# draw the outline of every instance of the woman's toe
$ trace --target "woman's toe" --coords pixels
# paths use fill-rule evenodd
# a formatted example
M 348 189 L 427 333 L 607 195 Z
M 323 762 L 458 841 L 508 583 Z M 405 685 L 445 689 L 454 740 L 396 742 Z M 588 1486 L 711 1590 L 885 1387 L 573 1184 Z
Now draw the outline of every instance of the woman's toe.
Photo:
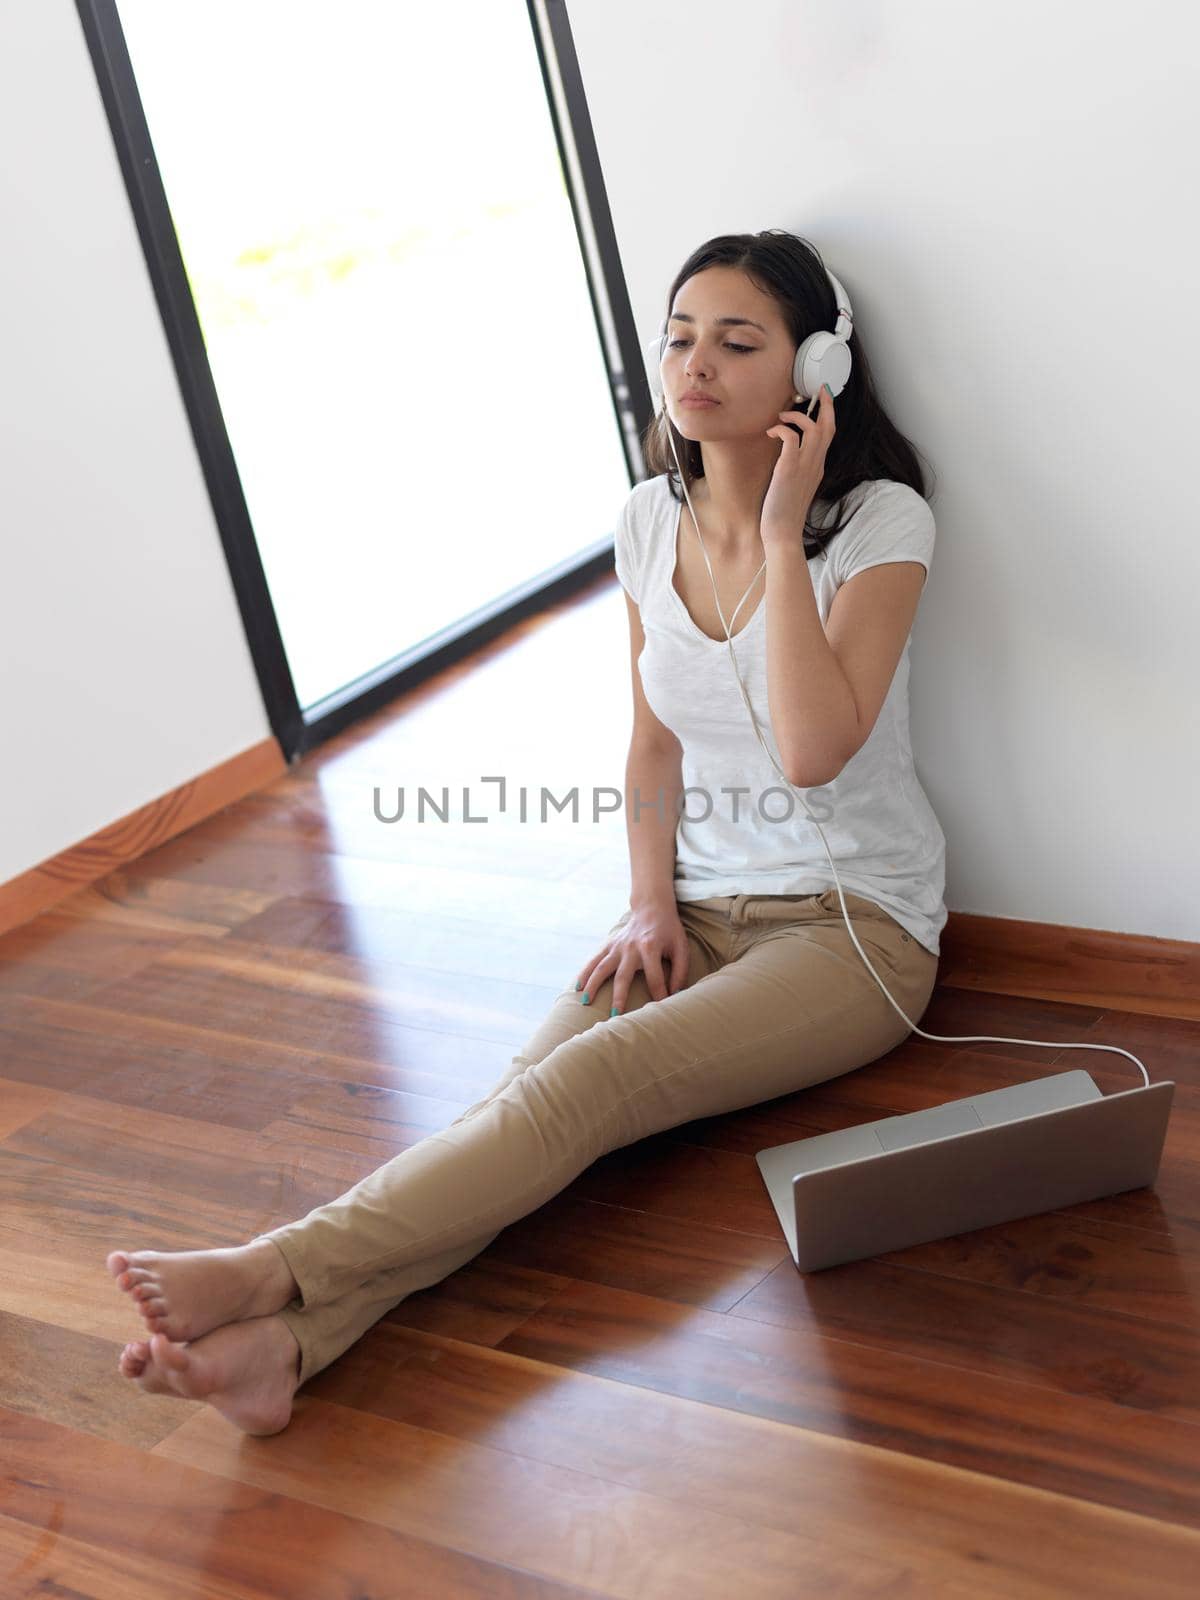
M 172 1341 L 164 1333 L 155 1333 L 150 1342 L 150 1352 L 156 1364 L 164 1370 L 179 1373 L 187 1372 L 191 1366 L 191 1359 L 183 1345 Z
M 123 1374 L 130 1377 L 138 1377 L 144 1371 L 148 1358 L 147 1354 L 140 1354 L 134 1346 L 127 1345 L 124 1350 L 120 1359 L 119 1366 Z

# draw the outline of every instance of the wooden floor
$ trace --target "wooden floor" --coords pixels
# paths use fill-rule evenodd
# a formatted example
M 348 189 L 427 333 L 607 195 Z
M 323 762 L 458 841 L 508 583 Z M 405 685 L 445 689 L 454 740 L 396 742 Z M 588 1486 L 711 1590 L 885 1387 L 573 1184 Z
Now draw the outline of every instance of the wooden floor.
M 298 1394 L 292 1424 L 270 1439 L 244 1436 L 205 1404 L 144 1394 L 115 1370 L 120 1347 L 142 1327 L 103 1264 L 108 1250 L 232 1245 L 305 1212 L 454 1117 L 486 1091 L 627 902 L 624 820 L 536 821 L 538 792 L 622 785 L 630 700 L 624 606 L 607 578 L 321 750 L 276 784 L 0 939 L 0 1594 L 117 1597 L 626 1597 L 641 1600 L 731 1600 L 807 1596 L 1195 1596 L 1200 1568 L 1200 1023 L 987 994 L 943 978 L 921 1023 L 926 1030 L 1119 1043 L 1178 1087 L 1158 1186 L 804 1276 L 794 1269 L 753 1158 L 760 1148 L 1083 1064 L 1107 1093 L 1142 1081 L 1123 1057 L 998 1045 L 961 1048 L 918 1039 L 826 1086 L 671 1131 L 605 1157 L 449 1279 L 402 1302 Z M 463 786 L 486 825 L 414 820 L 415 790 Z M 406 818 L 389 826 L 372 816 L 375 785 L 384 808 L 405 787 Z M 510 789 L 505 820 L 485 775 L 503 775 Z

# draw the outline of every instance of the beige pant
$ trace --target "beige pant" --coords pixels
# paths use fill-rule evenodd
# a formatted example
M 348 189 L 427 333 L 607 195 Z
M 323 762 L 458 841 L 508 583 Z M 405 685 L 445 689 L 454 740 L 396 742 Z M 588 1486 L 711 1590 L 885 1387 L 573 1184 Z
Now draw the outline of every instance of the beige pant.
M 492 1089 L 441 1132 L 425 1137 L 307 1216 L 266 1233 L 281 1251 L 301 1290 L 281 1314 L 301 1345 L 300 1384 L 322 1370 L 404 1297 L 443 1279 L 483 1250 L 505 1227 L 545 1203 L 603 1154 L 668 1128 L 778 1097 L 869 1063 L 899 1045 L 911 1031 L 882 993 L 848 936 L 835 888 L 818 895 L 721 897 L 677 905 L 690 947 L 686 988 L 653 1001 L 641 971 L 633 978 L 623 1014 L 611 1018 L 612 977 L 598 986 L 586 1007 L 572 987 L 565 987 L 536 1031 Z M 939 960 L 874 902 L 845 893 L 856 936 L 900 1007 L 917 1024 L 932 994 Z M 610 932 L 629 920 L 628 908 Z

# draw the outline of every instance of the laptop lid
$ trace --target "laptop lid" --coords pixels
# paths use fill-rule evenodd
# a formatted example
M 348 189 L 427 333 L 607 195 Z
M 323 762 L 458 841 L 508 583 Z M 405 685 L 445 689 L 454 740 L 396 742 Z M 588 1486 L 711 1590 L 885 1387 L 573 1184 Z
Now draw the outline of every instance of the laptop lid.
M 1074 1071 L 808 1139 L 762 1150 L 756 1158 L 799 1271 L 816 1270 L 1152 1184 L 1157 1176 L 1174 1088 L 1172 1080 L 1104 1096 L 1086 1072 Z

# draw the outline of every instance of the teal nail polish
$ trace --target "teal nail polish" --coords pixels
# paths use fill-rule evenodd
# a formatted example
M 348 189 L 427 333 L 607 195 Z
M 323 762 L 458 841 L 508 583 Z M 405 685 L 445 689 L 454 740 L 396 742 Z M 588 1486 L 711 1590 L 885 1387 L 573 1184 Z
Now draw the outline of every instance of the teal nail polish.
M 615 1005 L 610 1011 L 610 1017 L 616 1016 L 620 1014 L 618 1009 Z
M 573 986 L 575 992 L 580 991 L 581 985 L 577 980 Z
M 589 994 L 586 990 L 581 997 L 581 1004 L 586 1005 L 590 1003 L 590 998 Z

